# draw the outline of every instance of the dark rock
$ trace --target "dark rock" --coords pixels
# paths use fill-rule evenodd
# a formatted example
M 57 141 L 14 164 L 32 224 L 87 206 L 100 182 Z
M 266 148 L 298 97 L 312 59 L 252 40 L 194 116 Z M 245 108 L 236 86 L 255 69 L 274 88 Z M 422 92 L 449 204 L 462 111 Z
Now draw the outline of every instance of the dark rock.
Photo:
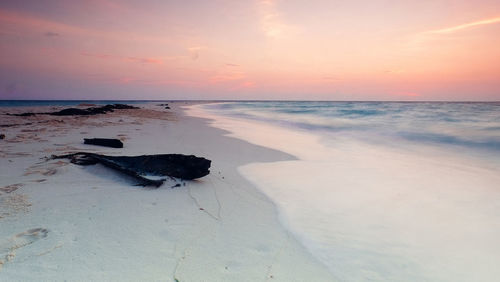
M 82 115 L 91 115 L 91 112 L 86 109 L 70 108 L 66 109 L 64 109 L 60 111 L 56 112 L 48 113 L 50 115 L 59 116 L 63 116 Z
M 170 109 L 170 107 L 168 106 L 166 106 L 165 109 Z
M 94 138 L 88 139 L 90 138 L 84 138 L 84 144 L 95 145 L 108 147 L 117 148 L 123 148 L 123 143 L 118 139 L 98 138 Z
M 5 134 L 0 134 L 0 140 L 3 139 L 5 139 Z
M 60 116 L 83 115 L 88 115 L 105 114 L 109 112 L 113 112 L 113 110 L 118 109 L 138 109 L 138 107 L 122 104 L 109 104 L 104 106 L 98 107 L 93 107 L 85 109 L 70 108 L 61 110 L 61 111 L 49 113 L 46 113 L 50 115 Z
M 9 114 L 6 115 L 17 116 L 31 116 L 39 114 L 42 114 L 58 116 L 63 116 L 86 115 L 90 115 L 105 114 L 109 112 L 113 112 L 113 110 L 118 109 L 139 109 L 138 107 L 122 104 L 109 104 L 104 106 L 98 107 L 92 107 L 84 109 L 74 108 L 69 108 L 54 112 L 42 113 L 33 113 Z
M 24 113 L 18 114 L 18 116 L 22 116 L 26 117 L 27 116 L 34 116 L 35 114 L 36 113 L 31 113 L 27 112 L 29 113 Z
M 15 116 L 19 116 L 23 117 L 32 116 L 36 115 L 36 113 L 26 112 L 28 113 L 14 114 L 6 113 L 6 115 Z
M 81 152 L 65 155 L 53 156 L 50 159 L 59 159 L 63 158 L 70 159 L 72 163 L 80 165 L 91 165 L 99 163 L 103 165 L 116 170 L 133 177 L 139 181 L 137 185 L 148 186 L 160 186 L 166 180 L 157 177 L 167 176 L 190 180 L 205 176 L 210 173 L 209 169 L 211 164 L 210 160 L 192 155 L 172 154 L 145 155 L 137 156 L 108 156 L 100 154 Z

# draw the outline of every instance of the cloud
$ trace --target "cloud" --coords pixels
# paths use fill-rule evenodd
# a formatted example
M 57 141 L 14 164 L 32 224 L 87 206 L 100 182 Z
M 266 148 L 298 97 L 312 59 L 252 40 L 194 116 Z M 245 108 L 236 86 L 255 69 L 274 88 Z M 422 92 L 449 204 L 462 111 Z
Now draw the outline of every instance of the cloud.
M 257 85 L 254 82 L 250 81 L 244 81 L 240 83 L 239 83 L 234 86 L 229 88 L 230 91 L 243 90 L 247 89 L 251 89 L 255 87 Z
M 130 38 L 133 38 L 138 41 L 142 41 L 145 43 L 158 44 L 165 43 L 172 44 L 172 39 L 164 36 L 152 36 L 142 33 L 133 33 L 115 29 L 98 28 L 92 29 L 76 25 L 70 25 L 53 20 L 37 16 L 27 13 L 22 13 L 0 8 L 0 26 L 3 28 L 2 33 L 17 34 L 28 31 L 36 31 L 37 33 L 41 30 L 48 30 L 44 35 L 47 36 L 56 36 L 55 34 L 61 35 L 76 36 L 90 38 L 102 38 L 106 40 L 117 40 L 121 42 L 129 42 Z
M 102 54 L 98 54 L 83 52 L 79 53 L 83 56 L 93 57 L 103 59 L 114 59 L 126 61 L 129 61 L 148 64 L 162 64 L 164 60 L 156 58 L 138 57 L 125 57 L 116 55 Z
M 124 85 L 129 84 L 134 84 L 152 86 L 169 86 L 173 85 L 188 86 L 192 86 L 196 85 L 196 83 L 192 81 L 184 80 L 166 80 L 142 79 L 138 79 L 130 77 L 119 77 L 117 78 L 111 79 L 110 82 Z
M 258 0 L 258 4 L 260 20 L 260 24 L 264 33 L 268 37 L 273 38 L 277 38 L 289 35 L 297 31 L 297 27 L 288 24 L 284 22 L 282 15 L 278 11 L 276 7 L 276 0 Z
M 201 46 L 196 46 L 194 47 L 189 47 L 187 48 L 190 54 L 190 58 L 193 60 L 197 60 L 199 57 L 199 51 L 203 49 L 205 49 L 205 47 Z
M 194 80 L 183 80 L 161 79 L 147 79 L 128 76 L 110 76 L 106 74 L 100 73 L 90 73 L 85 75 L 91 80 L 96 81 L 102 83 L 107 83 L 119 85 L 132 85 L 155 86 L 169 86 L 173 85 L 182 86 L 197 86 L 198 82 Z
M 487 19 L 482 20 L 468 23 L 462 24 L 456 26 L 440 29 L 428 31 L 424 33 L 437 34 L 444 34 L 451 33 L 465 29 L 476 26 L 500 23 L 500 17 L 499 17 Z
M 238 67 L 241 65 L 229 63 L 226 63 L 225 66 L 230 67 Z
M 79 53 L 83 56 L 94 57 L 100 58 L 102 59 L 107 58 L 111 58 L 116 57 L 111 55 L 105 54 L 96 54 L 84 52 Z
M 413 51 L 420 50 L 426 46 L 426 41 L 433 40 L 441 36 L 458 32 L 471 28 L 486 25 L 496 24 L 500 23 L 500 17 L 495 17 L 493 18 L 485 19 L 473 22 L 466 23 L 453 26 L 445 28 L 430 30 L 417 33 L 408 38 L 408 48 Z
M 136 62 L 145 63 L 157 64 L 161 64 L 164 62 L 160 59 L 150 58 L 143 58 L 131 57 L 127 57 L 128 60 Z
M 224 73 L 220 73 L 213 76 L 209 79 L 211 83 L 215 84 L 220 83 L 242 80 L 246 78 L 245 74 L 242 72 L 226 72 Z
M 44 33 L 45 36 L 50 37 L 55 37 L 60 36 L 60 34 L 55 32 L 47 31 L 48 32 Z
M 25 14 L 4 9 L 0 9 L 0 24 L 8 27 L 12 27 L 14 31 L 18 32 L 27 30 L 32 31 L 47 30 L 43 35 L 48 37 L 61 35 L 57 32 L 62 31 L 69 34 L 83 34 L 90 33 L 86 30 L 78 27 L 65 24 L 34 16 L 29 14 Z

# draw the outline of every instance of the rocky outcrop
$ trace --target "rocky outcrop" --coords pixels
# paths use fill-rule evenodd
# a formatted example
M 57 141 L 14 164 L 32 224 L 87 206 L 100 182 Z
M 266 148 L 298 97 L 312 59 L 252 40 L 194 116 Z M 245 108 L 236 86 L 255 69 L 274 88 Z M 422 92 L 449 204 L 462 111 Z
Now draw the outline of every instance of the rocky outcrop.
M 109 112 L 112 112 L 117 109 L 138 109 L 138 107 L 122 104 L 109 104 L 104 106 L 98 107 L 92 107 L 85 109 L 72 108 L 64 109 L 60 111 L 56 112 L 48 113 L 46 114 L 57 116 L 61 116 L 84 115 L 90 115 L 105 114 Z
M 6 114 L 13 116 L 30 116 L 44 114 L 42 115 L 65 116 L 86 115 L 90 115 L 105 114 L 109 112 L 112 112 L 117 109 L 139 109 L 138 107 L 122 104 L 109 104 L 104 106 L 98 107 L 92 107 L 84 109 L 76 108 L 69 108 L 54 112 L 42 113 L 32 113 L 30 112 L 18 114 Z

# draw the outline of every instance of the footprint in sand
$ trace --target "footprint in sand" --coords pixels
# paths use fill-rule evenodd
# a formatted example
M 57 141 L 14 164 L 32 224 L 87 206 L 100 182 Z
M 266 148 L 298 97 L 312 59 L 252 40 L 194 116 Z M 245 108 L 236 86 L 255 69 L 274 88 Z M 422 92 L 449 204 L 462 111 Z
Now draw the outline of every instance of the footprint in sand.
M 44 228 L 33 228 L 35 229 L 30 229 L 26 231 L 15 235 L 8 239 L 4 241 L 0 241 L 0 270 L 5 263 L 11 261 L 15 256 L 15 251 L 18 249 L 31 244 L 35 242 L 40 239 L 47 237 L 48 230 Z

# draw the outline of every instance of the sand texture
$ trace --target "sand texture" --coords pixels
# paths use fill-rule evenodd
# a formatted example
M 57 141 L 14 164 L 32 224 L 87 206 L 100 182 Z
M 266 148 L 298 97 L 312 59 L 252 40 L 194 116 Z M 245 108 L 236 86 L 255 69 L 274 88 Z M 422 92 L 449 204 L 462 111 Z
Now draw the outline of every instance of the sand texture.
M 141 105 L 141 110 L 119 110 L 105 115 L 60 117 L 41 115 L 26 117 L 7 116 L 3 113 L 43 112 L 61 109 L 61 107 L 19 108 L 0 108 L 0 132 L 6 136 L 0 143 L 0 281 L 83 281 L 87 280 L 130 281 L 335 281 L 329 271 L 306 251 L 280 224 L 275 205 L 237 172 L 239 167 L 250 163 L 292 160 L 293 156 L 225 136 L 227 132 L 207 126 L 207 120 L 185 116 L 182 109 L 185 103 L 170 103 L 171 111 L 152 104 Z M 133 186 L 135 181 L 100 165 L 81 167 L 64 160 L 46 160 L 49 155 L 71 153 L 78 151 L 94 152 L 109 155 L 133 155 L 169 153 L 192 154 L 212 160 L 211 174 L 195 181 L 172 179 L 157 189 Z M 124 143 L 124 148 L 120 149 L 83 145 L 83 138 L 120 138 Z

